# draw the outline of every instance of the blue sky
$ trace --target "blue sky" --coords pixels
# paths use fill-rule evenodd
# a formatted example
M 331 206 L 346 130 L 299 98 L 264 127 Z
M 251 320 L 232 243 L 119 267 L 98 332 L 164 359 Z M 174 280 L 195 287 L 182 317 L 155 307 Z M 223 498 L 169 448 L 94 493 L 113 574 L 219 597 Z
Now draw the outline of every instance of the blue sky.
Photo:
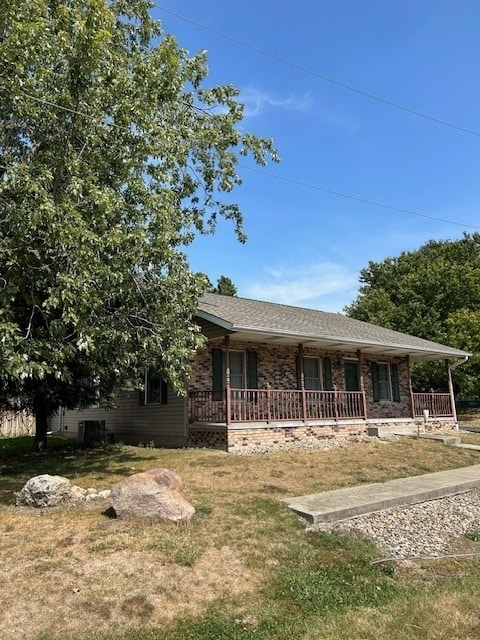
M 291 4 L 262 0 L 225 1 L 157 0 L 154 14 L 191 54 L 206 48 L 210 72 L 207 85 L 232 84 L 241 90 L 240 100 L 246 105 L 242 129 L 274 140 L 282 162 L 253 172 L 244 160 L 238 172 L 244 183 L 234 191 L 231 199 L 238 203 L 245 217 L 246 245 L 239 244 L 229 223 L 220 223 L 216 235 L 199 238 L 187 251 L 192 270 L 205 272 L 214 283 L 221 274 L 231 278 L 241 296 L 339 312 L 357 296 L 359 271 L 369 263 L 418 248 L 430 239 L 457 239 L 465 232 L 480 231 L 480 37 L 480 3 L 476 0 L 306 0 Z M 319 75 L 455 126 L 447 126 L 393 107 L 325 80 Z M 402 213 L 329 193 L 325 190 L 413 212 L 420 215 Z

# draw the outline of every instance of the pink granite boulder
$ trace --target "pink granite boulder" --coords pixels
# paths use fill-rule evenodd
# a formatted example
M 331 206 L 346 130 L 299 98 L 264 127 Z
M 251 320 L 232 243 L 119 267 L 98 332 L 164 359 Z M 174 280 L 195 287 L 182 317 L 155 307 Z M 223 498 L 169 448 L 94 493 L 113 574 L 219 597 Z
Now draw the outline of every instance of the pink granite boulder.
M 111 492 L 112 506 L 118 518 L 145 517 L 165 519 L 173 522 L 184 521 L 189 521 L 195 513 L 195 509 L 182 493 L 182 481 L 179 475 L 167 468 L 157 468 L 146 472 L 134 474 L 112 487 Z

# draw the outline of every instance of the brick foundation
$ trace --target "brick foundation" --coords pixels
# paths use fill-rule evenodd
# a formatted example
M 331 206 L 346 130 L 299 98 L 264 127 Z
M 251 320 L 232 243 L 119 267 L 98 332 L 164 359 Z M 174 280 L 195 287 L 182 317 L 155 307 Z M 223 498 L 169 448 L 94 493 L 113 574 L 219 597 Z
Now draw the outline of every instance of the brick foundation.
M 383 421 L 333 422 L 319 424 L 297 423 L 269 425 L 265 424 L 236 424 L 229 427 L 221 426 L 191 425 L 188 431 L 188 442 L 190 447 L 198 447 L 219 449 L 230 452 L 246 451 L 258 447 L 281 446 L 315 443 L 320 441 L 338 439 L 354 439 L 366 436 L 368 427 L 374 425 L 380 427 L 388 427 L 393 433 L 396 429 L 400 431 L 406 427 L 417 429 L 422 433 L 426 432 L 430 433 L 450 431 L 456 427 L 453 419 L 429 419 L 427 424 L 422 420 Z

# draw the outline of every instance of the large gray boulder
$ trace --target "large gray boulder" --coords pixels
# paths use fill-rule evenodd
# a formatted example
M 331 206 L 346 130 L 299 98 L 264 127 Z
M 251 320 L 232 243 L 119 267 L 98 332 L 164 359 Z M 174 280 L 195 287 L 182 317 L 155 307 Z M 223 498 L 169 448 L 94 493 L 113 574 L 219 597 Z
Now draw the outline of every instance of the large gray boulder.
M 54 476 L 47 474 L 42 474 L 29 479 L 18 495 L 16 501 L 16 506 L 48 507 L 55 506 L 70 501 L 72 497 L 71 483 L 67 478 L 59 476 Z
M 149 471 L 135 474 L 112 487 L 111 492 L 112 506 L 118 518 L 141 517 L 158 518 L 176 522 L 181 521 L 189 521 L 195 513 L 195 509 L 182 493 L 182 481 L 179 475 L 167 468 L 157 468 Z

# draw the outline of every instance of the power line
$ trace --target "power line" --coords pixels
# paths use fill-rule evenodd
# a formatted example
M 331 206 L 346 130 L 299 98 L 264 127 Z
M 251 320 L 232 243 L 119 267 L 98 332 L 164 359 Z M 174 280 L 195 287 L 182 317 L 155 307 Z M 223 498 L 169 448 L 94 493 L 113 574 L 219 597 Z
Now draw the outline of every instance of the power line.
M 310 184 L 286 177 L 277 175 L 273 173 L 245 165 L 239 164 L 242 168 L 292 184 L 303 187 L 362 203 L 399 213 L 406 214 L 444 223 L 456 225 L 465 228 L 473 229 L 479 231 L 480 227 L 437 217 L 389 205 L 347 194 L 315 185 Z
M 419 217 L 440 222 L 459 226 L 476 230 L 480 230 L 480 227 L 437 217 L 393 206 L 367 199 L 362 198 L 334 190 L 303 182 L 295 179 L 277 175 L 264 170 L 238 163 L 239 167 L 285 182 L 298 186 L 330 194 L 336 196 L 395 212 Z M 60 105 L 46 99 L 33 96 L 22 91 L 23 95 L 43 104 L 62 110 L 85 117 L 91 117 L 86 113 Z M 113 122 L 107 122 L 109 126 L 127 131 L 131 131 L 130 130 Z
M 164 7 L 157 7 L 157 8 L 185 21 L 250 50 L 276 61 L 313 76 L 319 79 L 391 107 L 411 114 L 444 126 L 475 136 L 480 137 L 480 132 L 466 128 L 432 116 L 423 113 L 414 109 L 394 102 L 350 85 L 321 74 L 313 70 L 254 46 L 196 21 Z

